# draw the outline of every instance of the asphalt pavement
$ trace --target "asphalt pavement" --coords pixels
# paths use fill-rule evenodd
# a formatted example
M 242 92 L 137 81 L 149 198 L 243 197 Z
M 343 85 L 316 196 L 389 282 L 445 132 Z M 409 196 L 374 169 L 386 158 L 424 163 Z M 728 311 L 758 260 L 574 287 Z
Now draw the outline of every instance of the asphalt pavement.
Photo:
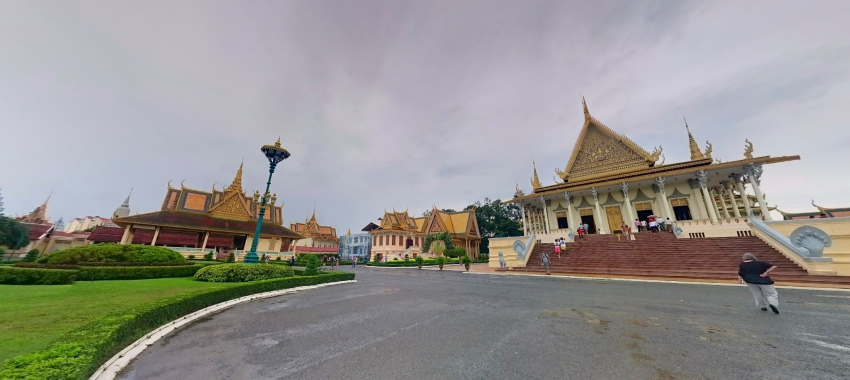
M 850 292 L 780 289 L 780 316 L 757 309 L 746 286 L 652 283 L 465 273 L 453 271 L 357 267 L 357 283 L 338 285 L 247 303 L 203 319 L 158 341 L 138 357 L 121 375 L 121 379 L 633 379 L 850 379 Z

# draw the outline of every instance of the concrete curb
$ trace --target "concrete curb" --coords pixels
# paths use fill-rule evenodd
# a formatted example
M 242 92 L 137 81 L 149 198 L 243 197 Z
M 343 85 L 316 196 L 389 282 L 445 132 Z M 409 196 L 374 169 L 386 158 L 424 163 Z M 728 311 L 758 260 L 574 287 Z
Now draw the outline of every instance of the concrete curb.
M 698 285 L 731 286 L 743 286 L 742 284 L 734 283 L 721 283 L 667 280 L 641 279 L 608 278 L 590 277 L 579 276 L 559 275 L 532 274 L 520 273 L 505 273 L 483 272 L 461 272 L 461 273 L 485 275 L 499 275 L 518 276 L 573 279 L 597 281 L 614 281 L 635 282 L 654 283 L 675 284 Z M 777 285 L 777 289 L 815 290 L 822 291 L 850 292 L 850 289 L 836 288 L 803 287 L 795 286 L 789 286 Z
M 355 280 L 349 280 L 322 284 L 284 289 L 251 295 L 213 305 L 182 317 L 159 327 L 133 343 L 108 360 L 88 380 L 113 380 L 120 371 L 124 369 L 127 365 L 153 343 L 185 325 L 209 314 L 223 310 L 239 304 L 255 300 L 273 297 L 321 287 L 358 282 Z
M 366 266 L 366 268 L 370 268 L 391 269 L 418 269 L 418 267 L 416 266 L 404 267 L 393 267 L 371 266 Z M 426 266 L 423 266 L 422 270 L 439 270 L 439 267 L 436 265 L 430 265 Z M 445 264 L 444 267 L 453 266 L 459 266 L 463 264 Z

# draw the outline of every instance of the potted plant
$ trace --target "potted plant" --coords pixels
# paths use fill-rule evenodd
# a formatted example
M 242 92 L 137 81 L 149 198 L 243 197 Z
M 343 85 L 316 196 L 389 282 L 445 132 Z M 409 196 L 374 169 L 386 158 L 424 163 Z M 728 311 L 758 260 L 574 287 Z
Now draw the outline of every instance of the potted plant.
M 467 255 L 463 255 L 465 256 L 462 256 L 461 260 L 465 267 L 465 270 L 468 272 L 470 268 L 470 265 L 472 260 Z
M 441 255 L 436 258 L 436 263 L 438 264 L 439 268 L 439 270 L 443 271 L 443 266 L 445 265 L 447 260 L 445 256 L 444 256 Z
M 417 263 L 418 269 L 420 269 L 421 271 L 424 261 L 424 260 L 422 256 L 417 256 L 415 259 L 416 265 Z

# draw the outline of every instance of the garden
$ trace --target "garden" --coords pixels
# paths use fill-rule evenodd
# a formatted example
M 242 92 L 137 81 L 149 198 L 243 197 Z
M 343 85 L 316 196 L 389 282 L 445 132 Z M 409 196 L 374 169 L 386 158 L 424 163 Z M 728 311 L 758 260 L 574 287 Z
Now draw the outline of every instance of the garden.
M 88 377 L 108 358 L 149 331 L 182 316 L 215 304 L 248 295 L 281 289 L 354 279 L 354 273 L 318 273 L 319 260 L 313 254 L 301 259 L 307 269 L 300 270 L 281 265 L 252 265 L 211 261 L 194 262 L 169 249 L 152 246 L 103 244 L 78 247 L 59 251 L 33 261 L 0 266 L 0 359 L 0 379 L 83 379 Z

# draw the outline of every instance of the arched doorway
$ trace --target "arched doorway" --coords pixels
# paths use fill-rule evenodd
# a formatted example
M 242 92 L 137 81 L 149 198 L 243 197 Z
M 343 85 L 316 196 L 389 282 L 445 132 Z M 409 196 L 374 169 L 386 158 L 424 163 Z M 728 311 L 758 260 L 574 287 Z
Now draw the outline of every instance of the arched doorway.
M 405 249 L 410 248 L 412 245 L 413 247 L 413 239 L 411 238 L 407 238 L 405 245 Z

